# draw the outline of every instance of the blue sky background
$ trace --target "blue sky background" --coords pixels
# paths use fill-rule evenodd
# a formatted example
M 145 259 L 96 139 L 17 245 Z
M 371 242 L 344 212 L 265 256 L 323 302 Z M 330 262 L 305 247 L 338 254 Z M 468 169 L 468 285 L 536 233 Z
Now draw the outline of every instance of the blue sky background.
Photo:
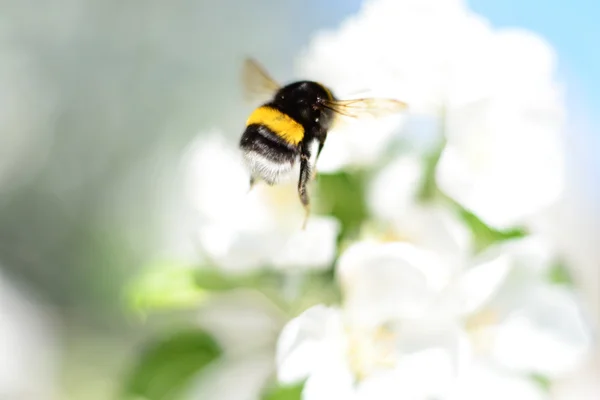
M 533 30 L 547 39 L 555 48 L 559 57 L 559 71 L 561 78 L 567 80 L 569 98 L 588 110 L 596 122 L 600 122 L 596 114 L 600 107 L 600 52 L 598 48 L 600 37 L 600 1 L 594 0 L 549 1 L 535 0 L 469 0 L 472 10 L 488 18 L 495 27 L 521 27 Z

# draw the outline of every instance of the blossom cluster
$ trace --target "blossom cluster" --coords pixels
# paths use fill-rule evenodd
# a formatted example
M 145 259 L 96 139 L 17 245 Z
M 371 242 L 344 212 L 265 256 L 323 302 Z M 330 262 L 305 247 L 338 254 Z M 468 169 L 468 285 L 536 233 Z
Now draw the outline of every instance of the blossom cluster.
M 198 215 L 195 240 L 208 264 L 233 277 L 267 269 L 284 277 L 283 297 L 300 305 L 281 323 L 272 347 L 276 380 L 283 385 L 301 384 L 303 400 L 332 399 L 547 399 L 552 382 L 570 373 L 586 359 L 593 344 L 589 326 L 556 244 L 535 224 L 564 193 L 563 103 L 554 76 L 555 57 L 550 45 L 534 34 L 519 30 L 496 30 L 457 0 L 367 0 L 361 12 L 335 30 L 318 34 L 297 61 L 300 76 L 326 83 L 340 98 L 367 87 L 372 96 L 396 97 L 410 104 L 408 113 L 386 119 L 357 121 L 331 131 L 317 165 L 318 175 L 310 190 L 315 206 L 305 231 L 300 229 L 304 215 L 294 182 L 276 186 L 258 185 L 249 191 L 249 179 L 236 146 L 219 130 L 203 134 L 190 147 L 185 159 L 190 199 Z M 339 297 L 324 295 L 304 303 L 307 276 L 332 272 L 332 279 L 321 291 L 339 291 Z

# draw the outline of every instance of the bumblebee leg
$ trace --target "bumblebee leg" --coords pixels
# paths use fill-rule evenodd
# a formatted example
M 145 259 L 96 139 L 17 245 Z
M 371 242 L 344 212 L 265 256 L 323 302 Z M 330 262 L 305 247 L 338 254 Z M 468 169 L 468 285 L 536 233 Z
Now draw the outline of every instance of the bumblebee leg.
M 300 158 L 300 175 L 298 185 L 298 191 L 301 202 L 305 210 L 305 216 L 302 227 L 303 231 L 306 227 L 307 222 L 310 214 L 310 202 L 309 197 L 307 191 L 307 185 L 310 176 L 309 157 L 307 154 L 302 154 Z
M 315 160 L 315 164 L 313 167 L 312 178 L 314 181 L 317 177 L 317 170 L 316 165 L 319 158 L 321 152 L 324 146 L 325 142 L 325 140 L 320 140 L 319 143 L 319 147 L 318 147 L 316 156 Z

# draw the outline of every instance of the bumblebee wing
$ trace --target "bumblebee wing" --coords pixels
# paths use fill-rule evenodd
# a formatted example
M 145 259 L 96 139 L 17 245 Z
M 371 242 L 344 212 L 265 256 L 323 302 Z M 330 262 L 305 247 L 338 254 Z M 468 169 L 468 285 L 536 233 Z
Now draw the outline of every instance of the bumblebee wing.
M 408 108 L 408 105 L 404 102 L 395 99 L 387 98 L 374 98 L 363 98 L 347 100 L 333 100 L 324 102 L 324 106 L 341 115 L 352 118 L 377 117 L 382 117 L 403 111 Z
M 266 71 L 257 61 L 252 58 L 246 58 L 242 70 L 242 80 L 245 98 L 248 100 L 266 99 L 270 98 L 279 90 L 280 86 Z

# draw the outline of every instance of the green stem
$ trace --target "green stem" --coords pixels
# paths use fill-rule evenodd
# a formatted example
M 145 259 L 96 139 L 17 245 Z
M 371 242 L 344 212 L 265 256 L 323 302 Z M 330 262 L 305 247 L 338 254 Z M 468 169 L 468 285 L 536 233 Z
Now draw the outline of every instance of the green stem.
M 440 142 L 435 150 L 426 158 L 424 175 L 421 187 L 417 195 L 419 200 L 423 202 L 429 202 L 435 199 L 439 195 L 439 191 L 436 180 L 436 170 L 442 153 L 446 145 L 446 110 L 443 106 L 439 114 L 440 124 L 440 135 L 441 137 Z

